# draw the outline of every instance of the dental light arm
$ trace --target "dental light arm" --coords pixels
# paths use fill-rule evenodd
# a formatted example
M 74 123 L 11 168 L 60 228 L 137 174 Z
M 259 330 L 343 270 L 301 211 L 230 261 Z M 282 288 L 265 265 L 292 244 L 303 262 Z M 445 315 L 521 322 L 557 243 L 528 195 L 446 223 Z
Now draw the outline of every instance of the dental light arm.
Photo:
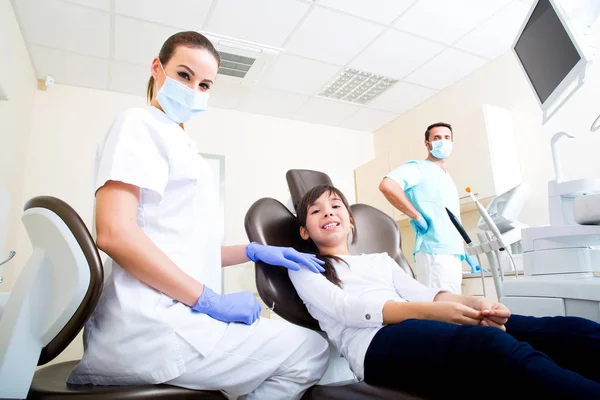
M 485 222 L 489 229 L 494 235 L 496 240 L 500 246 L 500 251 L 506 251 L 511 261 L 514 271 L 516 280 L 518 276 L 516 265 L 511 253 L 503 241 L 502 235 L 496 225 L 483 205 L 477 200 L 469 187 L 465 189 L 475 204 L 482 218 Z
M 574 136 L 566 132 L 561 131 L 554 134 L 551 140 L 551 149 L 556 179 L 557 182 L 562 182 L 563 178 L 562 171 L 560 167 L 560 160 L 557 149 L 557 142 L 564 137 L 570 138 L 574 138 Z

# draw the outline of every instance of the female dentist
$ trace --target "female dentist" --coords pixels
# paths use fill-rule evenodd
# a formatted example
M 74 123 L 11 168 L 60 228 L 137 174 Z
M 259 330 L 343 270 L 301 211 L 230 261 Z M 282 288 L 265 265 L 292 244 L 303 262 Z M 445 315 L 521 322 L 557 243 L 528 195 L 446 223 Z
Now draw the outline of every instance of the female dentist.
M 264 246 L 254 243 L 247 245 L 220 247 L 216 218 L 218 214 L 217 195 L 212 188 L 210 166 L 199 155 L 195 145 L 184 130 L 184 123 L 206 109 L 208 96 L 220 63 L 219 55 L 209 40 L 198 32 L 180 32 L 170 37 L 153 60 L 147 94 L 151 106 L 126 110 L 114 121 L 98 153 L 95 178 L 97 246 L 109 256 L 108 262 L 112 267 L 97 307 L 84 328 L 84 356 L 69 376 L 68 382 L 74 384 L 125 385 L 166 383 L 197 390 L 221 390 L 229 395 L 260 399 L 298 399 L 307 388 L 319 381 L 326 369 L 329 355 L 327 342 L 315 332 L 280 321 L 258 318 L 262 307 L 251 292 L 220 294 L 213 290 L 220 288 L 220 268 L 249 261 L 259 261 L 292 269 L 307 268 L 316 273 L 325 271 L 315 256 L 297 252 L 290 248 Z

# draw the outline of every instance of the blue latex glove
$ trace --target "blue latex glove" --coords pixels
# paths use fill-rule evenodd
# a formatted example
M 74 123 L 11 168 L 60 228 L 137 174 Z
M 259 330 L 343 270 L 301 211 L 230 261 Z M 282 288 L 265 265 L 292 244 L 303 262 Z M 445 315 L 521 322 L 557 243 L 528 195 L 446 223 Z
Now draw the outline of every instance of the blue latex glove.
M 421 233 L 421 234 L 425 234 L 428 230 L 429 229 L 429 225 L 426 219 L 421 215 L 419 219 L 413 221 L 415 229 Z
M 465 252 L 465 257 L 466 261 L 469 265 L 471 268 L 471 273 L 473 273 L 480 272 L 480 267 L 477 263 L 476 259 L 468 254 L 466 253 Z M 484 272 L 488 272 L 488 270 L 484 268 Z
M 320 260 L 313 254 L 301 253 L 290 247 L 283 247 L 263 245 L 253 242 L 246 247 L 246 254 L 249 259 L 254 262 L 261 261 L 270 265 L 281 266 L 296 271 L 300 269 L 301 264 L 313 272 L 318 273 L 326 272 L 323 267 L 324 261 Z
M 262 310 L 262 307 L 254 295 L 248 291 L 229 294 L 218 294 L 205 285 L 203 292 L 196 304 L 190 308 L 194 311 L 206 314 L 217 320 L 225 322 L 239 322 L 250 325 L 258 319 Z

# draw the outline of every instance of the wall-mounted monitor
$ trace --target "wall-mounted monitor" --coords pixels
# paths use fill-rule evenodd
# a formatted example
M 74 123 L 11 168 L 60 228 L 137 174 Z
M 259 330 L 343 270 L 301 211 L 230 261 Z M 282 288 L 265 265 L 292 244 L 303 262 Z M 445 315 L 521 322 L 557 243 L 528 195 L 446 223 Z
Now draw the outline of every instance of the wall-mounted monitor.
M 543 123 L 547 122 L 583 83 L 588 65 L 593 56 L 589 43 L 578 23 L 559 0 L 535 0 L 523 25 L 517 36 L 512 49 L 538 101 L 543 113 Z

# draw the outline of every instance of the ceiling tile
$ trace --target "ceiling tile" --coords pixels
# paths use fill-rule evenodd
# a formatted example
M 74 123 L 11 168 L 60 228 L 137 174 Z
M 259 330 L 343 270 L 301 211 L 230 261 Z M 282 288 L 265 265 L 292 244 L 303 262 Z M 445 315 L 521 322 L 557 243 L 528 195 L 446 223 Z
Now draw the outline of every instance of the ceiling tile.
M 420 0 L 415 6 L 410 8 L 395 24 L 398 29 L 447 44 L 452 43 L 472 30 L 512 0 L 438 0 Z
M 204 30 L 215 33 L 262 44 L 280 47 L 310 7 L 311 5 L 294 0 L 219 0 Z
M 412 35 L 394 30 L 389 30 L 380 37 L 355 59 L 350 65 L 357 69 L 375 73 L 392 78 L 401 79 L 416 69 L 444 49 L 443 45 L 419 38 Z
M 115 59 L 129 62 L 141 65 L 146 65 L 150 66 L 153 58 L 157 56 L 163 43 L 173 34 L 179 31 L 175 28 L 166 27 L 151 23 L 120 16 L 115 16 Z
M 513 2 L 508 5 L 497 13 L 491 18 L 454 44 L 454 46 L 491 59 L 495 58 L 510 49 L 522 24 L 528 13 L 530 7 L 524 3 L 520 2 Z
M 219 74 L 211 88 L 209 102 L 209 107 L 223 108 L 228 109 L 234 109 L 238 107 L 250 91 L 250 88 L 242 85 L 221 80 Z
M 362 131 L 373 132 L 398 117 L 398 114 L 396 114 L 384 111 L 366 108 L 364 108 L 359 110 L 343 122 L 340 126 L 345 128 L 358 130 Z
M 141 96 L 145 96 L 146 94 L 148 80 L 150 76 L 150 62 L 147 66 L 143 66 L 117 61 L 111 62 L 111 77 L 109 85 L 109 90 Z
M 326 9 L 316 7 L 308 16 L 293 35 L 286 46 L 286 50 L 291 53 L 331 63 L 337 65 L 344 65 L 354 57 L 385 28 L 350 16 Z
M 201 29 L 210 9 L 212 1 L 184 0 L 169 0 L 168 4 L 163 0 L 117 0 L 115 3 L 115 11 L 116 13 L 141 19 L 187 30 L 199 30 Z
M 347 12 L 360 17 L 388 25 L 392 22 L 416 0 L 371 0 L 367 1 L 361 0 L 326 0 L 325 2 L 319 3 L 327 7 Z
M 49 75 L 55 77 L 55 83 L 106 90 L 108 86 L 108 60 L 94 57 L 84 56 L 53 49 L 32 45 L 30 48 L 31 55 L 38 79 L 42 79 Z
M 406 81 L 437 89 L 441 90 L 466 76 L 486 63 L 487 60 L 458 50 L 451 49 L 447 49 L 406 78 Z
M 110 0 L 62 0 L 62 1 L 71 3 L 75 3 L 84 6 L 99 9 L 105 11 L 110 11 Z
M 14 3 L 16 12 L 25 37 L 30 43 L 78 53 L 84 55 L 103 57 L 109 57 L 109 37 L 110 15 L 102 11 L 54 0 L 37 1 L 31 0 L 22 0 Z
M 435 90 L 402 82 L 398 82 L 368 104 L 368 107 L 398 113 L 403 113 L 424 101 L 438 92 Z
M 261 85 L 268 88 L 277 89 L 300 94 L 313 95 L 323 87 L 339 71 L 340 67 L 334 66 L 320 62 L 289 55 L 281 55 L 270 69 L 265 74 L 265 78 L 261 81 Z
M 242 102 L 237 110 L 258 114 L 268 115 L 285 118 L 289 117 L 293 113 L 301 107 L 308 99 L 308 97 L 289 93 L 262 88 L 258 87 L 253 89 Z
M 357 112 L 360 108 L 357 106 L 350 104 L 326 99 L 318 97 L 315 97 L 310 100 L 295 113 L 292 116 L 293 119 L 300 120 L 317 124 L 338 126 L 351 115 Z

